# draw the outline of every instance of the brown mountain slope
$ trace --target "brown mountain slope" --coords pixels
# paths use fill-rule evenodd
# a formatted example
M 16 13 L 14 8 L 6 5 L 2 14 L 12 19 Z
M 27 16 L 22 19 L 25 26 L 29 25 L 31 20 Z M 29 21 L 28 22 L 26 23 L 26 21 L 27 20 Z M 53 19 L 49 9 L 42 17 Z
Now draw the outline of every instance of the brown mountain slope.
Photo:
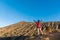
M 35 36 L 35 38 L 37 34 L 36 25 L 32 22 L 21 22 L 7 26 L 3 28 L 0 28 L 0 37 L 8 37 L 21 36 L 21 35 L 26 36 L 32 36 L 30 37 Z M 54 33 L 56 30 L 55 30 L 57 27 L 57 25 L 59 29 L 60 27 L 60 22 L 43 22 L 42 24 L 42 28 L 44 29 L 42 29 L 45 35 L 50 35 L 50 32 Z M 60 30 L 58 31 L 59 33 L 60 31 Z M 31 40 L 33 40 L 32 38 Z M 60 36 L 60 33 L 59 34 Z
M 3 28 L 1 29 L 0 30 L 0 37 L 7 37 L 12 36 L 16 36 L 25 35 L 23 36 L 31 35 L 29 36 L 34 35 L 32 34 L 36 31 L 35 24 L 30 22 L 21 22 L 14 24 Z

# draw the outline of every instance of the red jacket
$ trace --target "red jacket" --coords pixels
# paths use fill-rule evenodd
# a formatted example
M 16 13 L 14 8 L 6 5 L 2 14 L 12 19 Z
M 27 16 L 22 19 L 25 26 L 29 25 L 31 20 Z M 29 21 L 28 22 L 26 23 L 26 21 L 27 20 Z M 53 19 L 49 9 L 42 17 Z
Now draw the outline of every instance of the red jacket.
M 41 23 L 39 22 L 35 22 L 38 29 L 39 28 L 41 27 Z

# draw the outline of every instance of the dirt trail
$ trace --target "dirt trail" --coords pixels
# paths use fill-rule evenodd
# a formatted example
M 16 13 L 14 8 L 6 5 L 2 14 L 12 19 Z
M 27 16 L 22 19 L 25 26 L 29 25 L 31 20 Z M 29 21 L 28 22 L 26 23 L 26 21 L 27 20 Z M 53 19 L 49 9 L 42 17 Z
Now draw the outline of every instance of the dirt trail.
M 50 34 L 42 36 L 41 35 L 37 36 L 34 40 L 60 40 L 60 33 L 54 33 Z

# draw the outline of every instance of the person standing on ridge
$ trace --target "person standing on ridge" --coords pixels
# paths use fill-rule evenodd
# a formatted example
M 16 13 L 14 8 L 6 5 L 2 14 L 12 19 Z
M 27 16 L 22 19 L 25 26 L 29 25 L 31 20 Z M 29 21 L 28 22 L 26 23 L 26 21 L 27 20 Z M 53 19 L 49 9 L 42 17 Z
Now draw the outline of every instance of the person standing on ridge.
M 41 33 L 43 36 L 43 33 L 41 29 L 42 22 L 41 24 L 40 20 L 36 21 L 34 20 L 35 23 L 37 28 L 38 35 Z

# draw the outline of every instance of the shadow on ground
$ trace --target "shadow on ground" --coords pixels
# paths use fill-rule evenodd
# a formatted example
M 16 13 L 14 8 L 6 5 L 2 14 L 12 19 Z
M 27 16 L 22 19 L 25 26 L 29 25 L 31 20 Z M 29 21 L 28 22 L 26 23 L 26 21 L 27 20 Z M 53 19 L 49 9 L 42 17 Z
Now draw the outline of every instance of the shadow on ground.
M 22 35 L 20 36 L 9 37 L 5 37 L 1 38 L 0 36 L 0 40 L 27 40 L 25 39 L 29 38 L 29 36 L 25 36 Z

